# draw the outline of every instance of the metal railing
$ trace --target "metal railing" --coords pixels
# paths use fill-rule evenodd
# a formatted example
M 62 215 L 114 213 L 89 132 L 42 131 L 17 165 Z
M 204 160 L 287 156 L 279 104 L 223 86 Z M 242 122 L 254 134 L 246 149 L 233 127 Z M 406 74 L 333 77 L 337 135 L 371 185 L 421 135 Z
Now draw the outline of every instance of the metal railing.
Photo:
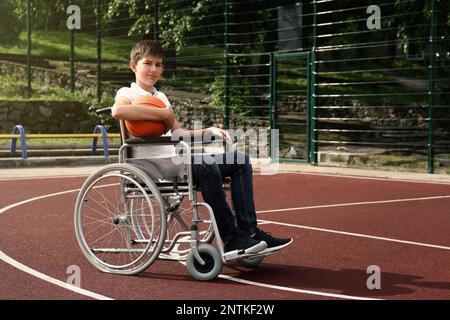
M 120 134 L 108 134 L 104 126 L 100 125 L 95 126 L 94 130 L 92 134 L 27 134 L 24 129 L 22 125 L 15 125 L 11 134 L 0 134 L 0 139 L 11 139 L 10 151 L 12 155 L 16 155 L 17 145 L 17 140 L 20 139 L 20 143 L 22 159 L 25 160 L 28 158 L 28 154 L 27 139 L 56 139 L 60 138 L 64 139 L 83 138 L 92 138 L 92 145 L 91 152 L 94 156 L 96 153 L 98 142 L 98 138 L 102 139 L 103 150 L 103 154 L 105 158 L 109 158 L 109 151 L 108 138 L 120 138 Z

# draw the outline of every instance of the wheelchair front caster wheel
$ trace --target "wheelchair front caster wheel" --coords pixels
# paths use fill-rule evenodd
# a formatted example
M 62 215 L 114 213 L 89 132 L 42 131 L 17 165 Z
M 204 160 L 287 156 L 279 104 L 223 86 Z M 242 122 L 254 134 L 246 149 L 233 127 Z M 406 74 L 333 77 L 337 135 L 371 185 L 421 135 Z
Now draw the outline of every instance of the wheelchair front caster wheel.
M 203 244 L 198 247 L 198 251 L 201 258 L 205 261 L 205 265 L 201 265 L 195 258 L 192 250 L 190 250 L 187 256 L 186 264 L 187 268 L 190 273 L 195 279 L 203 281 L 207 281 L 213 279 L 218 276 L 222 269 L 223 265 L 222 259 L 220 254 L 218 250 L 214 246 L 207 244 Z
M 250 257 L 246 257 L 238 259 L 238 263 L 243 266 L 247 268 L 255 268 L 263 261 L 264 257 L 264 255 L 256 255 L 258 256 Z

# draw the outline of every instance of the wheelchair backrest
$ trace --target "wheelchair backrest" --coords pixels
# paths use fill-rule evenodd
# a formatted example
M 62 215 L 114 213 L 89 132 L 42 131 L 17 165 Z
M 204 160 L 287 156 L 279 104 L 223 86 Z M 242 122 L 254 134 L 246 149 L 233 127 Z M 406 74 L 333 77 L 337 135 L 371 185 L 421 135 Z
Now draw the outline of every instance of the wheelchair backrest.
M 125 144 L 126 140 L 131 137 L 126 129 L 126 128 L 124 120 L 119 120 L 120 129 L 121 141 L 122 144 Z

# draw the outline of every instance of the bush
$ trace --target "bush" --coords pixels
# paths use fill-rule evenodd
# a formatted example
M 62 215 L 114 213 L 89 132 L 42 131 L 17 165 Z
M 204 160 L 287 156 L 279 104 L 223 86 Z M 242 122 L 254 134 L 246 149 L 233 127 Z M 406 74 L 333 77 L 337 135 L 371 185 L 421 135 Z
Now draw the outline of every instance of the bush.
M 13 5 L 11 0 L 2 0 L 0 3 L 0 44 L 10 44 L 15 42 L 18 40 L 20 32 L 22 28 L 23 24 L 18 18 L 14 9 L 14 5 Z
M 249 107 L 252 103 L 249 97 L 250 95 L 248 79 L 240 79 L 239 83 L 234 83 L 230 87 L 229 91 L 230 101 L 230 109 L 232 113 L 244 116 L 248 116 L 253 115 L 252 109 Z M 225 85 L 224 76 L 218 76 L 213 83 L 209 85 L 209 88 L 212 93 L 212 105 L 222 108 L 224 107 Z
M 98 124 L 102 124 L 106 129 L 108 133 L 116 133 L 120 132 L 119 122 L 112 118 L 111 114 L 105 114 L 97 115 L 95 110 L 99 109 L 104 108 L 108 106 L 112 106 L 115 100 L 106 98 L 100 104 L 95 100 L 90 101 L 89 113 L 91 122 L 85 124 L 86 129 L 94 126 Z

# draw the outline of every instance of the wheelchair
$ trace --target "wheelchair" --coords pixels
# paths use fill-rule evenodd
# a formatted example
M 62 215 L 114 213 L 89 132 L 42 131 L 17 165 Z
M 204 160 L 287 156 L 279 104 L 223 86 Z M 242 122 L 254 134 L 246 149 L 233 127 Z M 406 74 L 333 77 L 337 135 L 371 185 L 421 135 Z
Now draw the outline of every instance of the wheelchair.
M 130 138 L 125 128 L 124 122 L 120 119 L 121 143 L 118 163 L 107 165 L 90 175 L 84 183 L 77 197 L 74 213 L 74 221 L 76 237 L 83 254 L 92 265 L 103 272 L 122 275 L 135 275 L 147 269 L 157 259 L 174 260 L 185 264 L 189 272 L 195 279 L 207 281 L 217 277 L 227 261 L 236 260 L 245 267 L 253 268 L 261 263 L 265 255 L 259 254 L 224 253 L 223 242 L 220 237 L 212 209 L 208 204 L 197 200 L 198 190 L 193 182 L 191 161 L 183 161 L 179 174 L 168 176 L 158 165 L 158 159 L 133 159 L 133 151 L 139 147 L 150 148 L 154 146 L 175 145 L 182 158 L 191 160 L 196 151 L 196 144 L 171 137 Z M 97 110 L 98 114 L 110 112 L 111 108 Z M 224 190 L 230 190 L 229 181 L 224 181 Z

